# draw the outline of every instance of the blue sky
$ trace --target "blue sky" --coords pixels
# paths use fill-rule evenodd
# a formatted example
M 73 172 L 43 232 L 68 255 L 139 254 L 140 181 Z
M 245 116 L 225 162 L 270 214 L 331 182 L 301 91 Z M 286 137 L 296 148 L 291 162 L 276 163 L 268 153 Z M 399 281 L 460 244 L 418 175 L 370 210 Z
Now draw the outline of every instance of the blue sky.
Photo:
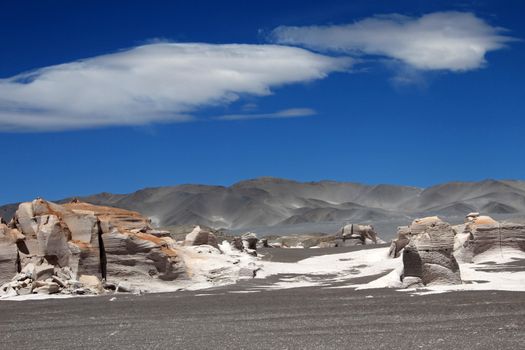
M 386 183 L 422 186 L 457 180 L 524 178 L 525 82 L 525 25 L 522 19 L 525 8 L 523 1 L 350 1 L 325 1 L 308 4 L 303 1 L 228 2 L 222 1 L 85 1 L 7 1 L 0 3 L 0 155 L 3 160 L 0 185 L 0 203 L 16 202 L 40 196 L 51 199 L 109 191 L 123 194 L 145 187 L 193 183 L 229 185 L 239 180 L 261 176 L 275 176 L 305 181 L 327 179 L 368 183 Z

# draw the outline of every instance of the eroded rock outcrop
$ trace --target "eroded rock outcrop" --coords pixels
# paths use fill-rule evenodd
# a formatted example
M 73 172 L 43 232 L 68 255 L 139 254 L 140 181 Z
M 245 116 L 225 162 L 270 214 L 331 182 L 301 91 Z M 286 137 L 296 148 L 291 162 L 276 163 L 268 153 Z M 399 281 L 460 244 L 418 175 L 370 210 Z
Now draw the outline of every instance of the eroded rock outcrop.
M 458 259 L 463 262 L 472 262 L 476 256 L 495 249 L 502 254 L 509 249 L 525 251 L 525 225 L 516 223 L 499 222 L 488 216 L 481 215 L 478 213 L 471 213 L 466 216 L 465 225 L 458 225 L 456 228 L 457 234 L 455 240 L 455 254 Z
M 385 243 L 378 236 L 374 229 L 372 225 L 350 224 L 343 226 L 340 233 L 336 235 L 336 246 L 348 246 L 359 245 L 372 244 Z
M 233 252 L 227 241 L 220 249 L 216 237 L 212 232 L 197 226 L 186 237 L 183 242 L 176 242 L 168 231 L 163 231 L 152 228 L 149 219 L 136 212 L 110 207 L 92 205 L 75 200 L 62 205 L 39 199 L 21 204 L 9 224 L 0 221 L 0 295 L 16 295 L 38 293 L 99 294 L 105 290 L 128 291 L 148 290 L 153 291 L 175 290 L 182 286 L 189 286 L 193 283 L 210 284 L 232 282 L 241 277 L 242 271 L 256 269 L 251 257 L 243 252 Z
M 6 282 L 17 272 L 23 273 L 16 279 L 32 286 L 30 291 L 52 293 L 62 290 L 72 291 L 78 289 L 89 280 L 106 280 L 108 276 L 117 283 L 128 280 L 143 281 L 154 278 L 165 280 L 174 280 L 185 273 L 184 264 L 177 254 L 175 241 L 168 237 L 160 237 L 151 233 L 158 233 L 151 228 L 148 220 L 136 212 L 120 209 L 93 205 L 76 201 L 62 205 L 39 199 L 20 205 L 13 219 L 11 228 L 4 224 L 0 228 L 0 255 L 3 257 L 0 262 L 0 282 Z M 99 293 L 103 289 L 88 284 L 86 291 Z M 16 260 L 20 267 L 31 266 L 26 272 L 16 271 Z M 27 287 L 11 282 L 10 288 L 17 290 Z M 42 285 L 34 287 L 37 282 Z
M 412 223 L 409 227 L 401 227 L 397 239 L 393 241 L 390 251 L 392 257 L 399 256 L 402 249 L 403 268 L 402 281 L 404 287 L 420 285 L 443 284 L 461 284 L 460 270 L 453 253 L 455 232 L 449 224 L 434 216 L 415 220 Z

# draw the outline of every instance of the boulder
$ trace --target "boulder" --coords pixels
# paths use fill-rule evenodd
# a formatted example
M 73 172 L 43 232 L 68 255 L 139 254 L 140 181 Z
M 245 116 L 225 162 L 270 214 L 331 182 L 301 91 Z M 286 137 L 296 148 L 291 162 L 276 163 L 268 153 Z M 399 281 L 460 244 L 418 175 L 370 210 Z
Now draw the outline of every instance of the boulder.
M 57 293 L 60 291 L 60 287 L 57 283 L 53 282 L 47 282 L 39 287 L 33 288 L 32 292 L 38 294 L 52 294 Z
M 247 232 L 249 233 L 246 233 L 241 236 L 243 243 L 244 248 L 247 249 L 252 250 L 256 250 L 257 248 L 258 239 L 255 233 Z
M 67 288 L 67 285 L 65 281 L 60 278 L 56 276 L 52 276 L 52 278 L 53 282 L 54 282 L 62 288 Z
M 116 287 L 116 292 L 130 293 L 134 291 L 134 290 L 130 283 L 123 281 L 124 282 L 120 282 Z
M 196 226 L 186 237 L 184 243 L 185 246 L 187 246 L 210 245 L 218 249 L 218 244 L 215 235 L 211 232 L 200 227 L 201 226 Z
M 45 280 L 52 277 L 54 274 L 54 266 L 45 262 L 44 262 L 40 265 L 35 266 L 34 275 L 33 279 L 38 281 L 39 280 Z
M 68 281 L 72 279 L 74 279 L 75 275 L 74 273 L 69 266 L 65 266 L 67 267 L 57 268 L 55 266 L 55 276 L 64 281 Z
M 37 224 L 34 213 L 33 208 L 33 202 L 27 202 L 25 203 L 21 203 L 18 208 L 15 214 L 15 223 L 18 229 L 23 232 L 26 237 L 35 237 L 37 230 Z
M 93 290 L 99 292 L 103 291 L 103 287 L 102 283 L 98 277 L 93 275 L 81 275 L 79 278 L 79 282 L 85 287 Z

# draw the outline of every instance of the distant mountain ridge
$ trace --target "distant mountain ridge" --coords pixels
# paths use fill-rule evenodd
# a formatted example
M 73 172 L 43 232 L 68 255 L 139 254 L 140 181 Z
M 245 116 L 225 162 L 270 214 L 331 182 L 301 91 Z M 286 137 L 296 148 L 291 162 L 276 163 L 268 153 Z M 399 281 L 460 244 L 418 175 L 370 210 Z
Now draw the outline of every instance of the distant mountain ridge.
M 392 235 L 397 225 L 405 224 L 416 217 L 435 215 L 459 221 L 470 211 L 477 211 L 502 218 L 511 217 L 525 217 L 525 180 L 488 180 L 476 182 L 452 182 L 425 188 L 394 185 L 366 185 L 357 183 L 332 181 L 300 182 L 277 178 L 263 177 L 239 182 L 231 186 L 183 185 L 143 189 L 129 194 L 102 193 L 78 198 L 94 204 L 114 206 L 137 211 L 150 217 L 160 226 L 172 226 L 190 224 L 200 224 L 212 227 L 233 230 L 243 230 L 252 229 L 257 232 L 279 232 L 332 231 L 345 222 L 371 223 L 387 231 L 386 237 Z M 0 217 L 9 218 L 16 209 L 16 205 L 0 206 Z

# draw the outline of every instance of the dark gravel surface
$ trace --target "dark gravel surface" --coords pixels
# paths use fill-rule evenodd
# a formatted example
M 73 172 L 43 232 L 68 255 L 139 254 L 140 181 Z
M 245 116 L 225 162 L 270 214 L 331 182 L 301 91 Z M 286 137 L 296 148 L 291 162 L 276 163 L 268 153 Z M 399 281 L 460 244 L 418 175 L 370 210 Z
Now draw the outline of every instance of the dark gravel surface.
M 349 289 L 325 289 L 317 287 L 286 290 L 268 291 L 246 294 L 233 293 L 230 288 L 221 288 L 210 291 L 136 295 L 117 295 L 115 300 L 111 301 L 112 296 L 18 302 L 0 302 L 0 348 L 6 349 L 230 349 L 521 349 L 525 343 L 525 294 L 516 292 L 459 292 L 421 296 L 411 296 L 407 293 L 390 290 L 356 291 Z
M 339 254 L 353 251 L 373 249 L 383 247 L 390 247 L 389 242 L 384 244 L 368 245 L 359 245 L 347 247 L 318 248 L 314 249 L 273 248 L 261 248 L 257 250 L 259 254 L 263 256 L 263 260 L 282 262 L 296 262 L 310 257 L 331 254 Z

